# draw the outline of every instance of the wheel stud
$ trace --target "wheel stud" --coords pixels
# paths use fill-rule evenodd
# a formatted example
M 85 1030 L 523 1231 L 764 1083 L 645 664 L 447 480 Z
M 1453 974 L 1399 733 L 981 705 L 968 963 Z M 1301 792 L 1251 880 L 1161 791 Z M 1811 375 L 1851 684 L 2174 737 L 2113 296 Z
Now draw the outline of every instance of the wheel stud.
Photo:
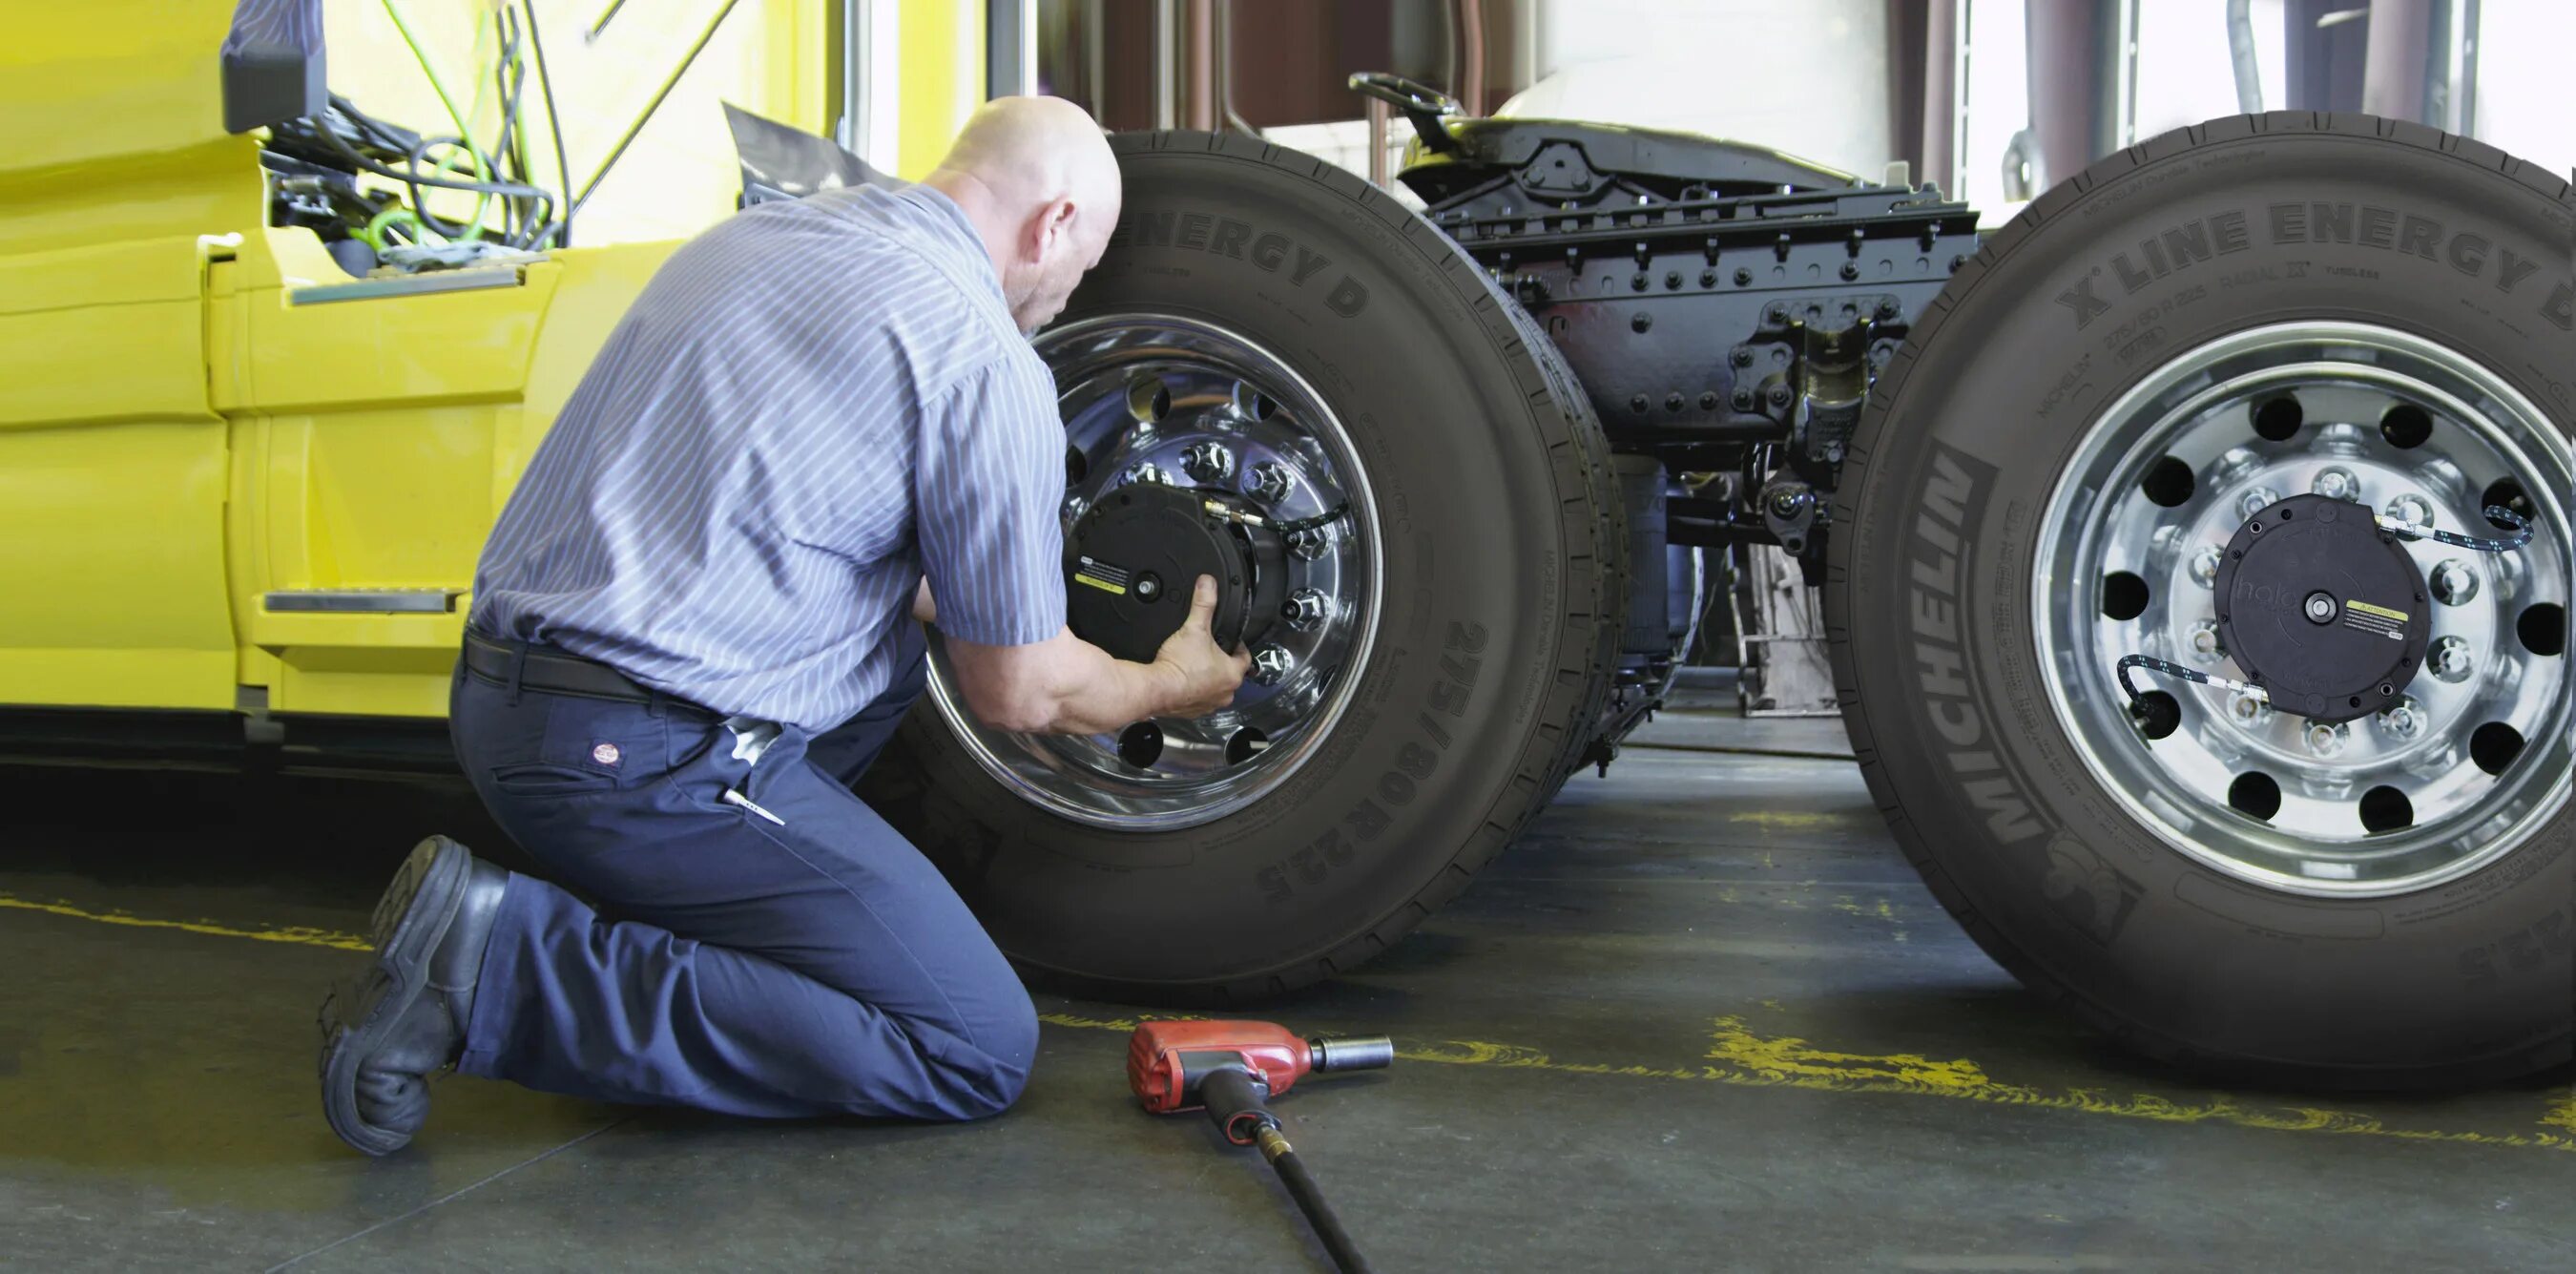
M 2383 734 L 2392 739 L 2403 742 L 2415 740 L 2423 736 L 2428 728 L 2428 721 L 2424 708 L 2411 696 L 2404 696 L 2377 714 L 2377 723 Z
M 1295 590 L 1281 606 L 1282 619 L 1298 631 L 1310 631 L 1327 621 L 1332 615 L 1332 601 L 1319 590 L 1309 587 L 1302 587 Z
M 1295 488 L 1295 478 L 1285 465 L 1271 461 L 1263 461 L 1252 466 L 1245 488 L 1247 493 L 1273 506 L 1283 503 Z
M 1236 458 L 1232 449 L 1219 442 L 1203 441 L 1192 445 L 1185 450 L 1181 465 L 1191 478 L 1203 484 L 1217 483 L 1232 478 L 1236 467 Z
M 2313 481 L 2311 489 L 2314 494 L 2337 500 L 2359 500 L 2360 480 L 2350 471 L 2340 467 L 2329 467 L 2319 472 Z
M 1294 658 L 1288 651 L 1276 645 L 1269 645 L 1254 654 L 1248 676 L 1259 685 L 1275 686 L 1294 669 Z
M 2304 732 L 2304 739 L 2310 751 L 2320 757 L 2330 758 L 2343 753 L 2349 741 L 2350 733 L 2348 723 L 2328 724 L 2310 721 Z
M 2228 717 L 2241 727 L 2250 730 L 2261 730 L 2269 725 L 2274 711 L 2267 700 L 2256 698 L 2241 692 L 2231 694 L 2228 704 Z
M 2435 514 L 2431 503 L 2421 495 L 2410 493 L 2392 499 L 2385 510 L 2385 514 L 2391 519 L 2425 527 L 2435 525 Z
M 2221 642 L 2219 630 L 2214 620 L 2202 620 L 2193 626 L 2188 635 L 2186 644 L 2191 657 L 2195 662 L 2205 665 L 2215 664 L 2221 656 Z
M 2190 578 L 2197 584 L 2205 588 L 2213 585 L 2214 577 L 2223 562 L 2224 549 L 2215 545 L 2205 545 L 2195 553 L 2189 567 Z
M 2443 604 L 2454 606 L 2462 605 L 2475 597 L 2479 588 L 2479 579 L 2474 570 L 2462 559 L 2449 559 L 2438 564 L 2431 573 L 2430 583 L 2434 597 Z
M 2240 496 L 2237 505 L 2239 516 L 2250 519 L 2281 498 L 2277 491 L 2267 486 L 2259 486 L 2248 490 Z
M 2475 665 L 2466 639 L 2455 636 L 2445 636 L 2436 642 L 2427 657 L 2427 665 L 2439 680 L 2452 683 L 2464 682 L 2471 674 Z

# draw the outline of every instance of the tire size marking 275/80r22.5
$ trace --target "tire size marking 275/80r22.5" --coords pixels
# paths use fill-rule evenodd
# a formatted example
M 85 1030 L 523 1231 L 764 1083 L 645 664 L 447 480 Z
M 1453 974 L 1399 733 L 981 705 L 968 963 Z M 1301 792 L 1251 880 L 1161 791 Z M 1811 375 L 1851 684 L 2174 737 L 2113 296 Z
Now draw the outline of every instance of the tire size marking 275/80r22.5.
M 1439 666 L 1444 676 L 1432 684 L 1416 722 L 1432 747 L 1409 741 L 1399 752 L 1394 767 L 1382 774 L 1374 785 L 1377 798 L 1362 797 L 1338 822 L 1284 860 L 1261 868 L 1256 876 L 1265 899 L 1274 904 L 1288 901 L 1296 893 L 1289 877 L 1292 870 L 1298 883 L 1312 885 L 1324 882 L 1332 868 L 1348 863 L 1354 855 L 1353 843 L 1374 839 L 1391 821 L 1377 799 L 1397 808 L 1411 803 L 1417 795 L 1416 783 L 1430 778 L 1454 737 L 1435 714 L 1463 717 L 1478 675 L 1488 630 L 1481 624 L 1451 621 Z

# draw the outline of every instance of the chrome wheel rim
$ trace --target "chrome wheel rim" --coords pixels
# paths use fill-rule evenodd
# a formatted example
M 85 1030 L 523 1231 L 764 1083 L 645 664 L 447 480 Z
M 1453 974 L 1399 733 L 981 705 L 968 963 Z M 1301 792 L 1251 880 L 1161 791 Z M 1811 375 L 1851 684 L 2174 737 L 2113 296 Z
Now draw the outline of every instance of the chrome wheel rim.
M 2472 358 L 2410 334 L 2372 325 L 2320 322 L 2274 325 L 2223 338 L 2177 356 L 2108 408 L 2079 441 L 2042 513 L 2031 597 L 2047 700 L 2108 798 L 2175 849 L 2235 877 L 2288 893 L 2377 897 L 2427 888 L 2475 871 L 2521 844 L 2569 800 L 2572 713 L 2564 633 L 2571 574 L 2568 493 L 2576 478 L 2566 437 L 2523 395 Z M 2151 741 L 2131 717 L 2112 671 L 2119 656 L 2138 652 L 2233 678 L 2245 676 L 2215 639 L 2211 555 L 2255 507 L 2308 492 L 2358 500 L 2376 513 L 2432 514 L 2434 526 L 2473 535 L 2500 535 L 2480 510 L 2500 495 L 2519 495 L 2539 534 L 2517 552 L 2481 555 L 2418 540 L 2405 546 L 2424 577 L 2435 651 L 2456 655 L 2449 672 L 2419 671 L 2401 708 L 2330 728 L 2185 681 L 2158 683 L 2181 707 L 2180 727 Z
M 943 723 L 981 767 L 1021 800 L 1077 822 L 1112 830 L 1168 832 L 1223 818 L 1274 791 L 1317 753 L 1347 708 L 1376 637 L 1382 573 L 1374 500 L 1348 431 L 1314 388 L 1270 349 L 1231 330 L 1190 317 L 1138 314 L 1083 320 L 1041 333 L 1035 344 L 1055 375 L 1069 449 L 1063 524 L 1068 534 L 1085 511 L 1124 485 L 1145 481 L 1230 492 L 1273 521 L 1311 520 L 1345 507 L 1348 514 L 1296 537 L 1282 559 L 1288 605 L 1256 644 L 1257 667 L 1227 710 L 1193 720 L 1159 719 L 1114 734 L 1050 736 L 993 730 L 968 712 L 944 653 L 933 643 L 928 692 Z

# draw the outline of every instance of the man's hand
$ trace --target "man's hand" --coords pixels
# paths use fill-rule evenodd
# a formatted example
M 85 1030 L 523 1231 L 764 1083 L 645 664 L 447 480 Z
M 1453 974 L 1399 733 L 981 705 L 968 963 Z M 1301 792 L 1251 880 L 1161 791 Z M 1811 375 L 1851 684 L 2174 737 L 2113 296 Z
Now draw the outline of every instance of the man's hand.
M 1197 579 L 1189 613 L 1182 626 L 1162 643 L 1153 666 L 1175 675 L 1177 698 L 1157 715 L 1188 717 L 1204 716 L 1229 706 L 1249 667 L 1249 653 L 1228 653 L 1214 642 L 1211 631 L 1218 590 L 1212 577 L 1202 575 Z
M 1189 615 L 1149 664 L 1120 661 L 1064 629 L 1046 641 L 1020 646 L 987 646 L 949 638 L 945 647 L 970 710 L 983 722 L 1009 731 L 1060 734 L 1109 734 L 1148 717 L 1200 717 L 1228 707 L 1249 666 L 1248 654 L 1223 652 L 1210 635 L 1216 599 L 1215 580 L 1202 576 L 1196 583 Z

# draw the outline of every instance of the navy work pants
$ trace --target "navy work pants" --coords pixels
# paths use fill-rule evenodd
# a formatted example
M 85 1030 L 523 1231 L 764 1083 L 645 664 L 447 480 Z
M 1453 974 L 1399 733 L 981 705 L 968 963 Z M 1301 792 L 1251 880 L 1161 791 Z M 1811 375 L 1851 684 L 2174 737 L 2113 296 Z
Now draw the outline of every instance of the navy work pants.
M 1001 1112 L 1023 1089 L 1037 1042 L 1033 1006 L 1015 974 L 938 871 L 850 791 L 921 691 L 925 668 L 917 653 L 886 694 L 843 726 L 816 738 L 789 727 L 750 763 L 737 756 L 736 735 L 709 712 L 672 700 L 628 704 L 495 684 L 459 669 L 450 723 L 460 761 L 493 816 L 558 884 L 515 873 L 509 881 L 478 983 L 460 1071 L 607 1102 L 676 1104 L 741 1115 L 782 1117 L 837 1113 L 962 1120 Z M 729 790 L 779 821 L 725 799 Z

